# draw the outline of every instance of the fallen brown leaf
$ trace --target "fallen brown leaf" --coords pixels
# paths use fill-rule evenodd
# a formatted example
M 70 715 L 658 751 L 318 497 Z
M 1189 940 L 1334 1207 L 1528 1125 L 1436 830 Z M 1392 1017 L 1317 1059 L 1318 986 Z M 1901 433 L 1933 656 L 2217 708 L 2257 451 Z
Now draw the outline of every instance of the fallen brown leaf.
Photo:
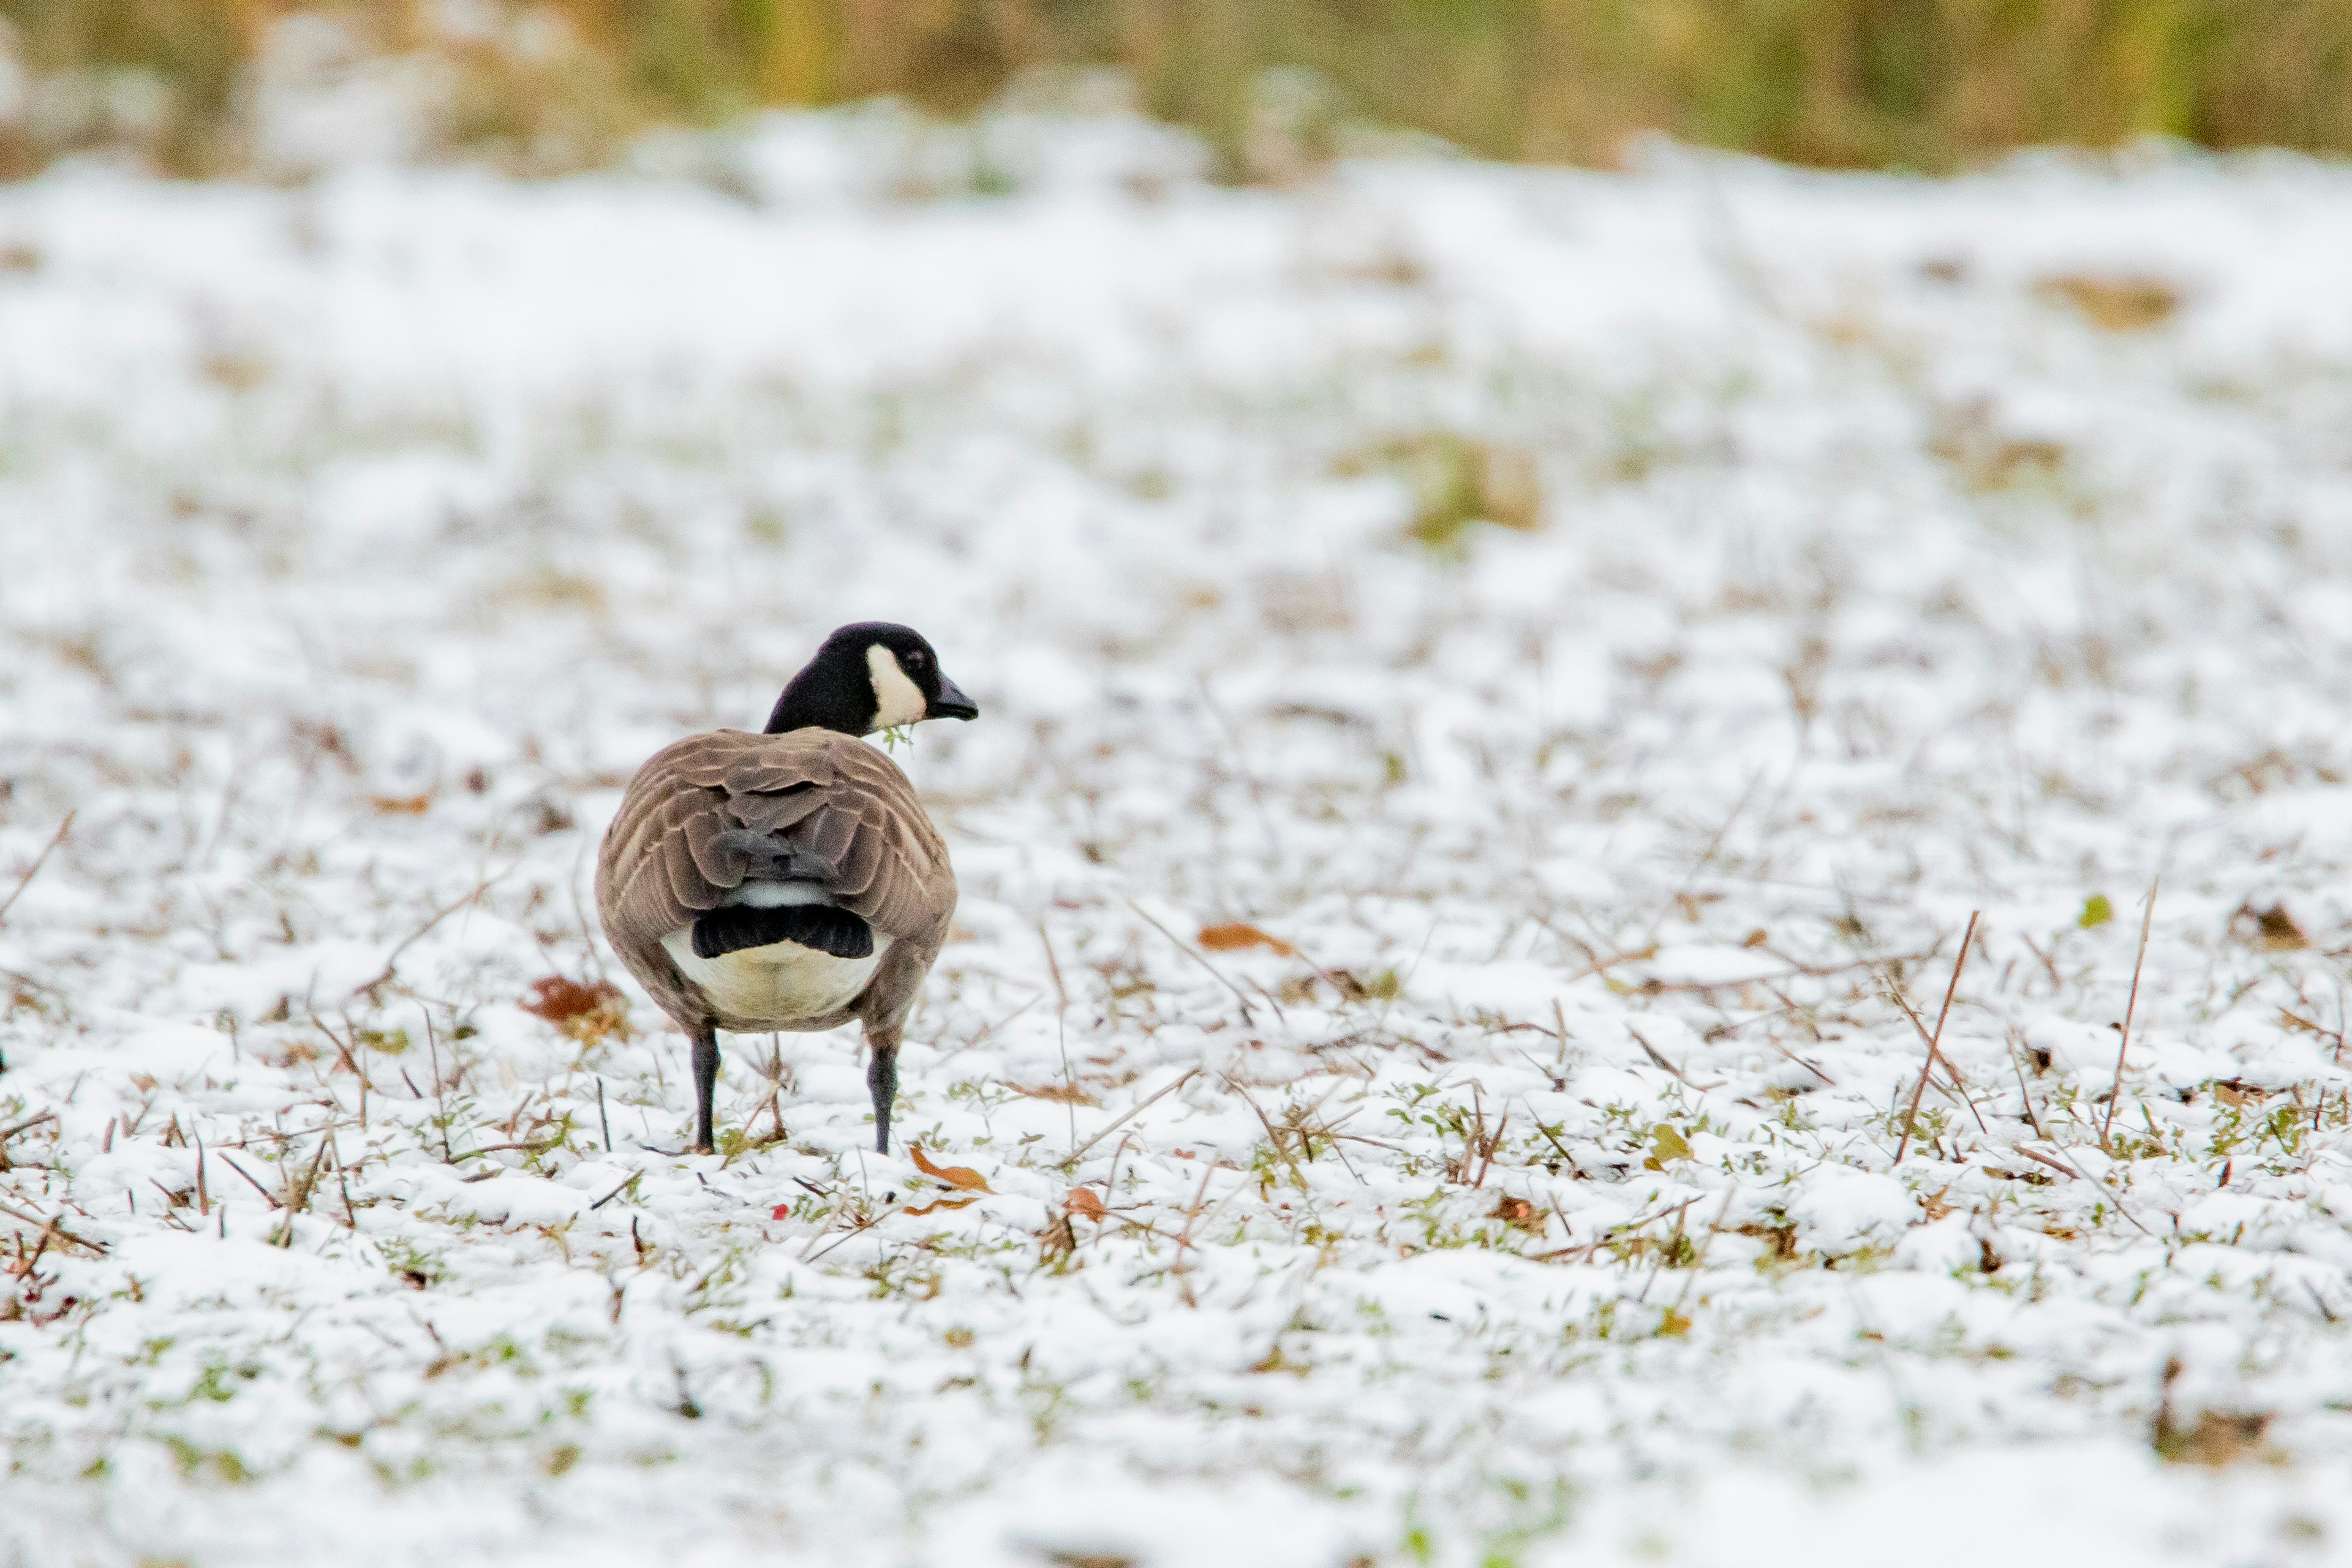
M 602 980 L 584 984 L 556 974 L 532 982 L 528 997 L 519 1004 L 524 1011 L 557 1026 L 564 1034 L 584 1044 L 593 1044 L 611 1037 L 628 1037 L 627 998 L 612 984 Z
M 2215 1080 L 2214 1088 L 2216 1095 L 2226 1106 L 2240 1109 L 2259 1105 L 2268 1091 L 2240 1079 Z
M 2035 285 L 2035 293 L 2046 300 L 2069 304 L 2101 330 L 2113 332 L 2142 331 L 2160 325 L 2179 310 L 2183 297 L 2178 286 L 2160 279 L 2146 277 L 2102 277 L 2087 275 L 2064 275 L 2045 279 Z
M 2192 1424 L 2183 1425 L 2175 1414 L 2174 1385 L 2184 1369 L 2178 1357 L 2169 1360 L 2163 1372 L 2158 1409 L 2153 1426 L 2152 1445 L 2161 1460 L 2176 1463 L 2193 1463 L 2218 1468 L 2263 1453 L 2263 1438 L 2273 1416 L 2267 1413 L 2209 1410 L 2200 1413 Z
M 2275 905 L 2264 910 L 2245 911 L 2252 919 L 2256 931 L 2255 945 L 2266 951 L 2298 951 L 2309 948 L 2309 941 L 2298 923 L 2284 906 Z
M 2158 1445 L 2160 1457 L 2170 1462 L 2200 1464 L 2217 1468 L 2256 1455 L 2272 1417 L 2268 1415 L 2210 1412 L 2202 1413 L 2187 1431 L 2170 1433 Z
M 1008 1086 L 1024 1096 L 1058 1102 L 1087 1105 L 1095 1104 L 1094 1099 L 1075 1084 L 1047 1085 L 1034 1087 L 1009 1082 Z
M 427 811 L 431 804 L 430 795 L 418 795 L 412 796 L 400 797 L 378 795 L 372 798 L 372 806 L 379 815 L 421 815 Z
M 924 1152 L 919 1143 L 909 1143 L 908 1148 L 909 1158 L 921 1173 L 959 1190 L 987 1194 L 993 1193 L 985 1178 L 976 1170 L 967 1167 L 941 1167 L 933 1163 Z
M 1513 1227 L 1535 1235 L 1541 1235 L 1545 1228 L 1545 1220 L 1528 1199 L 1503 1194 L 1499 1197 L 1496 1205 L 1488 1217 L 1501 1219 Z
M 1107 1209 L 1100 1198 L 1089 1188 L 1080 1187 L 1072 1190 L 1066 1198 L 1065 1206 L 1067 1211 L 1097 1222 L 1102 1221 L 1107 1215 Z
M 1234 951 L 1258 946 L 1266 947 L 1285 957 L 1296 956 L 1297 951 L 1292 946 L 1249 923 L 1231 922 L 1202 928 L 1197 939 L 1203 948 L 1213 951 Z
M 973 1197 L 959 1198 L 942 1198 L 919 1207 L 909 1208 L 904 1211 L 907 1215 L 918 1216 L 930 1214 L 936 1211 L 959 1209 L 970 1205 L 978 1200 Z

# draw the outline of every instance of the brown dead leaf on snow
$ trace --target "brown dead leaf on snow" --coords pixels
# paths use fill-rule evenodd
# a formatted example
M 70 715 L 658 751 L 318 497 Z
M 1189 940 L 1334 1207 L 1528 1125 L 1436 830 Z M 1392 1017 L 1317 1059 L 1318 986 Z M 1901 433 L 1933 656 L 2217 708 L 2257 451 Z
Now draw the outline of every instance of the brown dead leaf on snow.
M 2152 1445 L 2159 1458 L 2168 1462 L 2198 1464 L 2218 1468 L 2263 1454 L 2263 1440 L 2273 1416 L 2268 1413 L 2209 1410 L 2200 1413 L 2193 1423 L 2184 1424 L 2176 1416 L 2173 1388 L 2183 1371 L 2182 1362 L 2174 1357 L 2163 1369 L 2158 1406 L 2153 1426 Z
M 1065 1207 L 1068 1212 L 1099 1223 L 1106 1218 L 1108 1211 L 1100 1197 L 1088 1188 L 1082 1187 L 1072 1190 L 1065 1199 Z
M 2205 1411 L 2185 1430 L 2170 1431 L 2158 1438 L 2158 1448 L 2160 1457 L 2170 1462 L 2200 1464 L 2218 1468 L 2260 1454 L 2263 1439 L 2272 1417 L 2266 1414 L 2229 1413 Z
M 1748 1222 L 1735 1228 L 1737 1234 L 1765 1241 L 1770 1246 L 1772 1258 L 1780 1261 L 1786 1261 L 1799 1257 L 1798 1234 L 1793 1225 L 1769 1226 L 1757 1222 Z
M 1297 949 L 1255 926 L 1242 922 L 1230 922 L 1202 928 L 1198 934 L 1199 944 L 1211 951 L 1234 951 L 1258 946 L 1266 947 L 1285 957 L 1296 956 Z
M 941 1167 L 933 1163 L 924 1152 L 919 1143 L 909 1143 L 908 1157 L 921 1173 L 959 1190 L 988 1194 L 993 1193 L 985 1178 L 976 1170 L 967 1167 Z
M 2068 304 L 2099 329 L 2112 332 L 2141 331 L 2159 326 L 2176 313 L 2184 300 L 2179 288 L 2166 280 L 2151 277 L 2063 275 L 2044 279 L 2034 286 L 2034 293 L 2047 302 Z
M 1488 1217 L 1501 1219 L 1513 1227 L 1538 1236 L 1544 1234 L 1545 1219 L 1529 1200 L 1515 1196 L 1502 1195 Z
M 926 1215 L 938 1211 L 959 1209 L 970 1205 L 977 1201 L 974 1197 L 960 1198 L 942 1198 L 922 1206 L 909 1208 L 904 1211 L 909 1216 Z
M 2231 918 L 2231 933 L 2259 950 L 2279 952 L 2306 950 L 2311 944 L 2299 924 L 2282 904 L 2257 910 L 2250 904 L 2242 907 Z
M 1075 1084 L 1032 1086 L 1008 1082 L 1007 1087 L 1026 1097 L 1069 1104 L 1090 1105 L 1097 1103 L 1094 1098 Z
M 394 816 L 412 816 L 422 815 L 429 809 L 431 803 L 430 795 L 419 795 L 412 796 L 391 796 L 378 795 L 372 798 L 373 808 L 380 815 Z
M 1944 1194 L 1949 1190 L 1948 1186 L 1935 1194 L 1923 1196 L 1921 1200 L 1925 1217 L 1931 1222 L 1939 1220 L 1954 1212 L 1954 1206 L 1944 1201 Z
M 611 983 L 600 980 L 585 985 L 560 975 L 549 975 L 533 982 L 528 997 L 519 1004 L 524 1011 L 556 1026 L 567 1036 L 583 1044 L 595 1044 L 609 1038 L 628 1038 L 628 999 Z
M 2242 1109 L 2259 1105 L 2268 1091 L 2240 1079 L 2216 1080 L 2213 1087 L 2217 1098 L 2224 1104 L 2234 1109 Z

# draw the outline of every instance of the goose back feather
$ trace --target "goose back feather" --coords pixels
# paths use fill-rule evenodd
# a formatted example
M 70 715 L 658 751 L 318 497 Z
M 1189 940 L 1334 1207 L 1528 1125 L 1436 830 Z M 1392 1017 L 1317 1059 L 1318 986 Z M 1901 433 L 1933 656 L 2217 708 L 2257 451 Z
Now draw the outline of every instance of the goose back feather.
M 664 1009 L 686 1027 L 824 1029 L 857 1018 L 890 1029 L 901 1023 L 950 929 L 957 889 L 945 847 L 904 773 L 887 755 L 856 737 L 827 730 L 803 729 L 778 735 L 722 731 L 685 739 L 657 752 L 635 777 L 607 833 L 599 860 L 596 900 L 617 953 Z M 824 901 L 864 920 L 885 952 L 869 984 L 845 1005 L 803 1019 L 735 1016 L 681 972 L 665 941 L 714 910 L 744 901 L 748 883 L 806 883 L 823 890 Z

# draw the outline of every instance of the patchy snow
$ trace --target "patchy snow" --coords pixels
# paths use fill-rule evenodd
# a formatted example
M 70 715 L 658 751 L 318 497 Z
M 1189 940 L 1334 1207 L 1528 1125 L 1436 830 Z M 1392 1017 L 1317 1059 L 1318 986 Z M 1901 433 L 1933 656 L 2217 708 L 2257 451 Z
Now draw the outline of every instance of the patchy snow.
M 1201 1563 L 2322 1562 L 2352 1542 L 2352 1172 L 2341 979 L 2352 937 L 2352 173 L 2280 159 L 2038 162 L 1945 185 L 1661 155 L 1632 176 L 1373 163 L 1289 194 L 1211 190 L 1184 149 L 1131 124 L 1022 123 L 992 196 L 907 198 L 868 113 L 779 122 L 719 183 L 354 170 L 298 190 L 163 185 L 85 168 L 0 191 L 0 899 L 73 812 L 72 831 L 0 919 L 0 1231 L 7 1563 Z M 871 1139 L 854 1037 L 730 1038 L 720 1104 L 730 1155 L 685 1159 L 686 1044 L 636 995 L 624 1033 L 562 1029 L 522 1008 L 537 979 L 614 973 L 581 913 L 596 835 L 642 757 L 694 729 L 751 725 L 827 628 L 873 616 L 918 625 L 985 713 L 902 752 L 955 849 L 964 901 L 904 1058 L 901 1132 L 992 1189 L 961 1195 Z M 1943 1037 L 1958 1081 L 1909 1102 L 1970 912 L 1982 914 Z M 1193 947 L 1202 926 L 1243 921 L 1286 945 Z M 2161 873 L 2134 1007 L 2141 901 Z

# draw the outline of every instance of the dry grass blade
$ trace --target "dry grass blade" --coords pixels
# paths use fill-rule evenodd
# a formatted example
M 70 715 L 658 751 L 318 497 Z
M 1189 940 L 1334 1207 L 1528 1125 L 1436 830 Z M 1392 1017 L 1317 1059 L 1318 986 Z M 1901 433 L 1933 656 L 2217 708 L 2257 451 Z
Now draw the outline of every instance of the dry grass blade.
M 33 1128 L 56 1120 L 55 1111 L 45 1110 L 4 1128 L 0 1128 L 0 1144 Z
M 273 1211 L 283 1207 L 281 1201 L 250 1173 L 224 1152 L 216 1152 L 215 1157 L 220 1159 L 251 1185 L 264 1197 Z
M 2100 1132 L 2100 1142 L 2103 1152 L 2109 1147 L 2109 1134 L 2116 1109 L 2120 1100 L 2125 1069 L 2152 921 L 2153 909 L 2160 883 L 2160 878 L 2153 879 L 2144 907 L 2143 919 L 2125 1019 L 2122 1027 L 2114 1082 L 2111 1086 Z
M 1929 1075 L 1940 1057 L 1940 1038 L 1951 1008 L 1958 983 L 1966 964 L 1981 911 L 1972 911 L 1956 959 L 1936 1028 L 1927 1040 L 1927 1057 L 1906 1112 L 1904 1129 L 1895 1158 L 1898 1165 L 1905 1157 L 1915 1131 L 1916 1114 Z M 1903 1009 L 1909 1015 L 1910 1010 L 1906 1002 Z
M 0 901 L 0 923 L 4 923 L 9 911 L 54 852 L 68 836 L 77 814 L 69 812 L 48 842 L 20 878 L 16 887 L 5 901 Z
M 1064 1168 L 1073 1164 L 1097 1142 L 1160 1099 L 1181 1087 L 1202 1070 L 1196 1067 L 1187 1070 L 1178 1078 L 1114 1119 L 1070 1153 L 1061 1163 Z
M 1246 994 L 1205 958 L 1129 899 L 1129 907 L 1157 931 L 1234 994 L 1240 1005 L 1244 1021 L 1255 1022 L 1255 1017 Z
M 102 1255 L 108 1250 L 103 1244 L 81 1237 L 67 1228 L 55 1217 L 47 1219 L 0 1202 L 0 1212 L 25 1224 L 38 1226 L 54 1232 L 57 1240 Z
M 1929 1046 L 1929 1068 L 1941 1065 L 1952 1087 L 1970 1110 L 1981 1131 L 1989 1133 L 1990 1129 L 1960 1074 L 1937 1047 L 1937 1036 L 1932 1035 L 1901 992 L 1897 990 L 1889 993 L 1919 1037 Z M 1943 1092 L 1943 1086 L 1939 1083 L 1937 1087 Z
M 593 1212 L 602 1207 L 640 1179 L 642 1173 L 633 1173 L 590 1205 L 589 1211 Z
M 430 917 L 394 945 L 387 956 L 383 968 L 378 974 L 352 990 L 345 1001 L 375 992 L 396 978 L 398 963 L 412 946 L 434 930 L 449 916 L 476 904 L 493 888 L 507 879 L 523 863 L 519 859 L 505 870 L 481 879 L 466 894 L 435 910 Z M 494 840 L 490 853 L 495 853 L 498 847 Z

